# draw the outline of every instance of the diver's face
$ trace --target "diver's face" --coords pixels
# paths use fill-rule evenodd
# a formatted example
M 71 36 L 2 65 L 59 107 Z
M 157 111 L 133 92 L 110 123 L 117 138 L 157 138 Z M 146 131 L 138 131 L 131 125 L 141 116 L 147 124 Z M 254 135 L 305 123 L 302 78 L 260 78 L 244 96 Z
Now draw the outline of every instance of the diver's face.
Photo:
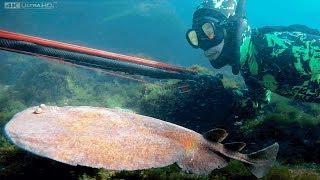
M 204 55 L 208 58 L 212 66 L 217 69 L 221 68 L 227 65 L 228 64 L 227 59 L 223 58 L 221 58 L 222 54 L 223 49 L 224 51 L 225 45 L 225 37 L 227 37 L 227 33 L 225 29 L 223 31 L 224 35 L 224 39 L 217 45 L 210 48 L 204 51 Z M 224 53 L 225 55 L 225 52 Z
M 216 46 L 212 47 L 209 49 L 205 51 L 204 52 L 205 56 L 209 59 L 210 62 L 217 60 L 218 58 L 221 54 L 225 43 L 224 44 L 224 40 L 222 40 L 221 43 Z

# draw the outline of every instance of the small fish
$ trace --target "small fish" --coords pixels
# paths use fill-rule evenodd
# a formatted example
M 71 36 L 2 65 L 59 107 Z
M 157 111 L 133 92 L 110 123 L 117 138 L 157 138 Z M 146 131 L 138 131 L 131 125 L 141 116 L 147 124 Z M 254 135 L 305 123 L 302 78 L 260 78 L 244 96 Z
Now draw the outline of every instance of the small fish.
M 239 152 L 245 147 L 245 143 L 239 142 L 222 144 L 221 142 L 228 136 L 227 132 L 222 129 L 214 129 L 202 135 L 196 132 L 174 124 L 153 118 L 132 113 L 125 112 L 112 109 L 85 106 L 73 107 L 69 106 L 65 107 L 61 107 L 47 106 L 43 112 L 35 115 L 34 110 L 40 107 L 35 107 L 29 108 L 15 115 L 5 126 L 5 133 L 10 141 L 21 148 L 38 155 L 71 165 L 79 165 L 112 170 L 135 170 L 162 167 L 176 163 L 183 171 L 201 175 L 208 175 L 212 170 L 222 168 L 227 165 L 227 158 L 235 159 L 244 162 L 250 171 L 258 178 L 262 177 L 266 174 L 276 157 L 279 147 L 277 143 L 259 151 L 249 154 L 243 154 Z

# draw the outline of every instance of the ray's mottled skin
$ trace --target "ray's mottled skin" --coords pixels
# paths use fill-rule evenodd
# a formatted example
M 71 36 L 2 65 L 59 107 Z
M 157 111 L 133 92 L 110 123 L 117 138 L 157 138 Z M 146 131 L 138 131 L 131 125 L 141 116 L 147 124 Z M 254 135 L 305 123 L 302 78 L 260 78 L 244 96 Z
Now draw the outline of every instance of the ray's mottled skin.
M 36 107 L 29 108 L 15 115 L 5 126 L 5 132 L 7 136 L 13 143 L 22 148 L 35 154 L 72 165 L 78 165 L 115 170 L 133 170 L 144 169 L 167 166 L 176 162 L 184 171 L 199 174 L 209 174 L 212 170 L 224 167 L 227 165 L 226 157 L 236 159 L 247 163 L 250 171 L 258 177 L 262 177 L 266 172 L 275 158 L 278 150 L 278 143 L 273 145 L 260 151 L 248 155 L 237 152 L 244 147 L 244 143 L 236 143 L 224 145 L 220 143 L 228 134 L 222 129 L 213 130 L 203 135 L 177 125 L 146 116 L 110 109 L 84 106 L 78 107 L 58 107 L 48 106 L 40 113 L 34 112 L 40 108 Z

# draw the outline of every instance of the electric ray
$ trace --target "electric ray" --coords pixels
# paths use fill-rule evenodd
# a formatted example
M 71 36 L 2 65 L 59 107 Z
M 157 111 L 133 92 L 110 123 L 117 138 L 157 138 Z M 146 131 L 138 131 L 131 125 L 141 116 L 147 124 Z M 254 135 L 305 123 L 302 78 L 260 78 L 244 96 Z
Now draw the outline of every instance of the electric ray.
M 75 107 L 57 107 L 51 106 L 47 107 L 43 106 L 29 108 L 15 115 L 5 126 L 5 133 L 12 143 L 32 153 L 71 165 L 77 165 L 114 170 L 135 170 L 162 167 L 175 163 L 185 171 L 201 175 L 209 174 L 212 170 L 222 168 L 227 165 L 227 158 L 231 158 L 244 162 L 252 173 L 258 177 L 262 177 L 268 170 L 273 160 L 275 161 L 279 146 L 277 143 L 259 151 L 249 154 L 243 154 L 238 152 L 245 147 L 245 143 L 239 142 L 222 144 L 221 142 L 226 138 L 227 132 L 222 129 L 214 129 L 202 135 L 196 132 L 174 124 L 157 119 L 145 116 L 112 109 L 85 106 Z

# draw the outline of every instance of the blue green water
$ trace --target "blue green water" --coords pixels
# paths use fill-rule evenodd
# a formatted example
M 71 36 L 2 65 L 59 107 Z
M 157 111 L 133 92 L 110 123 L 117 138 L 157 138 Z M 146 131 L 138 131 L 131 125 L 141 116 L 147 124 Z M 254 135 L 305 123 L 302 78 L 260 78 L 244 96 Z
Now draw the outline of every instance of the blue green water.
M 185 37 L 186 30 L 191 27 L 192 15 L 200 0 L 186 0 L 182 1 L 178 0 L 153 0 L 149 1 L 145 0 L 129 0 L 127 1 L 104 1 L 91 2 L 81 1 L 57 1 L 53 10 L 10 10 L 1 8 L 0 29 L 32 35 L 62 41 L 73 43 L 116 52 L 133 54 L 142 53 L 157 60 L 182 65 L 200 64 L 210 67 L 202 52 L 191 48 L 186 42 Z M 320 4 L 317 0 L 308 0 L 304 1 L 292 0 L 279 1 L 275 0 L 262 1 L 248 0 L 247 7 L 247 14 L 251 27 L 259 27 L 269 25 L 279 25 L 304 24 L 315 28 L 319 28 L 318 20 L 320 16 L 317 10 Z

